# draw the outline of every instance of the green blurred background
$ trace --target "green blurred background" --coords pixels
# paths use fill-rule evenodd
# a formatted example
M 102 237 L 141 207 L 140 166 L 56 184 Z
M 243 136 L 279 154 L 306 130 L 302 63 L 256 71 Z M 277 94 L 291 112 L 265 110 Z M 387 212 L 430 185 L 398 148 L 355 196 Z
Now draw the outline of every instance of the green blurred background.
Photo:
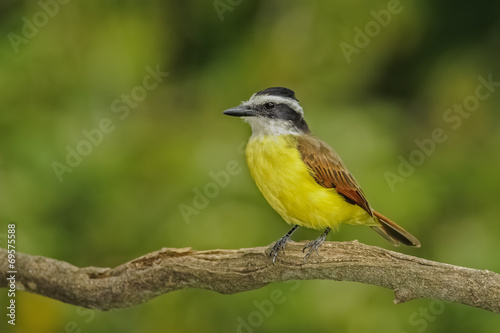
M 5 247 L 7 223 L 17 222 L 17 251 L 64 260 L 78 266 L 114 266 L 163 247 L 192 247 L 196 249 L 237 248 L 269 245 L 290 229 L 265 202 L 249 175 L 240 146 L 251 134 L 248 125 L 220 113 L 268 86 L 286 86 L 296 91 L 312 131 L 336 149 L 364 189 L 372 205 L 420 238 L 422 249 L 393 248 L 369 228 L 345 226 L 329 240 L 359 241 L 437 261 L 500 272 L 499 240 L 500 140 L 499 121 L 500 87 L 474 107 L 475 111 L 450 123 L 448 109 L 471 99 L 480 83 L 478 76 L 500 82 L 500 3 L 491 1 L 468 3 L 429 0 L 392 2 L 382 1 L 122 1 L 4 1 L 0 1 L 0 84 L 2 101 L 0 119 L 0 246 Z M 9 332 L 313 332 L 499 332 L 499 315 L 470 307 L 423 299 L 394 306 L 392 290 L 349 282 L 305 281 L 275 284 L 253 291 L 228 296 L 202 290 L 185 290 L 163 295 L 143 305 L 111 312 L 90 311 L 32 294 L 18 293 L 17 326 L 7 328 Z M 54 161 L 66 165 L 67 146 L 74 150 L 86 138 L 82 131 L 96 129 L 104 118 L 115 126 L 60 182 L 53 168 Z M 400 158 L 408 159 L 418 148 L 415 141 L 429 139 L 434 128 L 442 128 L 447 135 L 409 176 L 391 187 L 386 180 L 387 171 L 397 175 Z M 240 167 L 227 186 L 219 188 L 203 209 L 185 219 L 179 207 L 192 206 L 195 193 L 214 181 L 210 175 L 225 170 L 229 162 Z M 156 88 L 147 91 L 141 88 L 150 68 L 169 73 Z M 269 313 L 258 308 L 277 289 L 284 295 Z M 315 239 L 318 231 L 299 230 L 294 239 Z M 121 98 L 132 93 L 141 100 L 127 108 Z M 348 44 L 358 49 L 346 57 L 341 46 Z M 0 300 L 3 310 L 8 301 L 3 289 Z M 363 38 L 358 32 L 367 29 L 370 36 Z

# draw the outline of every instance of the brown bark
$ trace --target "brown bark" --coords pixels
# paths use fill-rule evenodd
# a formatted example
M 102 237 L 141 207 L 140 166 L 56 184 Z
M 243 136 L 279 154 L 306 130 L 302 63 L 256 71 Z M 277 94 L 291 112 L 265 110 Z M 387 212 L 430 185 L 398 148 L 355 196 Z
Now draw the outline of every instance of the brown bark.
M 229 294 L 259 288 L 273 282 L 318 279 L 367 283 L 395 290 L 395 304 L 418 298 L 436 299 L 464 304 L 500 313 L 500 275 L 489 271 L 466 268 L 427 260 L 355 242 L 325 242 L 320 249 L 320 257 L 313 254 L 304 261 L 302 249 L 305 244 L 292 242 L 287 245 L 286 254 L 280 253 L 274 266 L 267 255 L 268 249 L 262 247 L 233 250 L 218 250 L 196 251 L 189 248 L 165 248 L 138 258 L 114 268 L 85 267 L 79 268 L 63 261 L 20 253 L 16 254 L 16 277 L 17 289 L 41 295 L 67 303 L 89 308 L 104 310 L 128 307 L 145 302 L 159 295 L 175 290 L 189 288 L 209 289 L 224 294 Z M 6 249 L 0 249 L 0 287 L 7 287 L 8 268 Z

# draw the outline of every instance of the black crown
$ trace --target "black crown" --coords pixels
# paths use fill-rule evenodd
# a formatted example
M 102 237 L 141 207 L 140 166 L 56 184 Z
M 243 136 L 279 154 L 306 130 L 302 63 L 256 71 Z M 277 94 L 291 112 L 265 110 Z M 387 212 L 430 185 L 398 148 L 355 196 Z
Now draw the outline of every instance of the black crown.
M 298 101 L 295 95 L 294 91 L 291 90 L 287 88 L 281 87 L 272 87 L 258 92 L 256 95 L 269 95 L 285 97 L 294 99 L 294 100 Z

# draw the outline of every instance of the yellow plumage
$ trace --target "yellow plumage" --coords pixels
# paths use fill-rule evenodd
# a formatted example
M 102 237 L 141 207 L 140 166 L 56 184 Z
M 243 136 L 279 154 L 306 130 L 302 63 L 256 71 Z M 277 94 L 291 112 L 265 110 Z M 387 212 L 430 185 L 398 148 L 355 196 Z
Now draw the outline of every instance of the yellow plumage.
M 297 148 L 297 135 L 263 135 L 253 136 L 248 143 L 246 150 L 247 161 L 251 173 L 258 187 L 268 202 L 283 218 L 287 223 L 316 229 L 335 228 L 342 223 L 370 225 L 379 225 L 364 209 L 357 205 L 350 204 L 332 188 L 326 188 L 318 184 L 313 177 L 310 170 L 303 161 Z

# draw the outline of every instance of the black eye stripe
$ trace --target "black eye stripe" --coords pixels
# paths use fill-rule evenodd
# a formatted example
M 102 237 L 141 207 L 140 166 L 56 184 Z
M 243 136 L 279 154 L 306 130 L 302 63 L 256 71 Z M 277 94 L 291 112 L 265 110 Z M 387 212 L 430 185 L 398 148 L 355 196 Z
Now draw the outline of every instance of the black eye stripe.
M 271 102 L 268 102 L 263 105 L 268 109 L 271 109 L 275 107 L 275 103 Z
M 309 133 L 309 129 L 306 122 L 304 120 L 301 112 L 299 112 L 289 103 L 278 103 L 269 101 L 254 107 L 260 111 L 260 116 L 272 119 L 287 121 L 294 125 L 297 129 L 301 130 L 305 133 Z

